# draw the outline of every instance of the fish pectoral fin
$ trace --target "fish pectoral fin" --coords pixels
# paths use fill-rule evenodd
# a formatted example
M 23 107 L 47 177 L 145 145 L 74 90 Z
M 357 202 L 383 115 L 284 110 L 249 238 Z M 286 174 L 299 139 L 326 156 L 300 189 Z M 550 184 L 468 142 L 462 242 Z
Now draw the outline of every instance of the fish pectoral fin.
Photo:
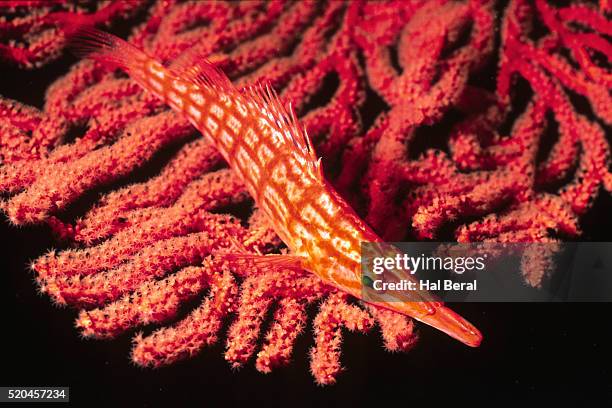
M 219 257 L 232 263 L 239 263 L 244 262 L 252 264 L 258 268 L 267 269 L 289 269 L 302 270 L 304 269 L 303 262 L 304 258 L 298 255 L 286 254 L 273 254 L 267 255 L 251 254 L 239 252 L 226 252 L 220 251 L 215 253 L 215 257 Z

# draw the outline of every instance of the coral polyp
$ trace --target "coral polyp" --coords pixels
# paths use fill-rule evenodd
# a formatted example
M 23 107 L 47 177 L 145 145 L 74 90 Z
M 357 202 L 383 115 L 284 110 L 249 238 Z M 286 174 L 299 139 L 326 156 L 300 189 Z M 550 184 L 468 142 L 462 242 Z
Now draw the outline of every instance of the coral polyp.
M 226 72 L 237 87 L 267 81 L 292 105 L 311 136 L 328 180 L 379 235 L 388 240 L 441 238 L 446 234 L 459 241 L 550 242 L 581 237 L 580 221 L 598 194 L 612 190 L 612 175 L 609 170 L 610 88 L 610 8 L 609 3 L 556 6 L 543 0 L 498 3 L 486 1 L 312 1 L 184 2 L 145 2 L 85 3 L 75 6 L 46 2 L 7 2 L 1 5 L 0 59 L 23 69 L 37 69 L 64 55 L 67 35 L 53 23 L 60 17 L 103 26 L 109 31 L 131 29 L 128 40 L 170 66 L 203 55 Z M 0 96 L 0 186 L 5 198 L 1 208 L 14 225 L 45 224 L 71 248 L 47 253 L 32 263 L 40 289 L 57 303 L 81 308 L 75 324 L 85 337 L 112 338 L 139 326 L 160 325 L 155 331 L 135 335 L 131 359 L 139 365 L 156 367 L 192 356 L 217 341 L 225 341 L 225 359 L 235 368 L 254 360 L 257 370 L 266 373 L 291 361 L 294 342 L 310 326 L 315 334 L 310 356 L 312 374 L 319 384 L 333 384 L 341 371 L 340 354 L 343 330 L 371 333 L 377 325 L 386 349 L 408 351 L 417 342 L 416 322 L 397 313 L 361 303 L 310 274 L 293 269 L 274 270 L 252 262 L 221 260 L 213 254 L 239 245 L 248 253 L 282 253 L 286 249 L 261 210 L 254 208 L 246 187 L 191 124 L 124 75 L 94 61 L 79 61 L 48 87 L 42 110 Z M 174 148 L 175 153 L 153 177 L 135 180 L 129 178 L 156 159 L 159 152 Z M 70 206 L 91 192 L 106 191 L 79 219 L 70 218 Z M 522 271 L 527 282 L 538 287 L 548 275 L 545 258 Z M 186 313 L 181 306 L 202 299 L 200 304 Z M 235 207 L 247 208 L 248 214 L 236 214 Z M 231 321 L 227 332 L 222 334 L 223 322 Z

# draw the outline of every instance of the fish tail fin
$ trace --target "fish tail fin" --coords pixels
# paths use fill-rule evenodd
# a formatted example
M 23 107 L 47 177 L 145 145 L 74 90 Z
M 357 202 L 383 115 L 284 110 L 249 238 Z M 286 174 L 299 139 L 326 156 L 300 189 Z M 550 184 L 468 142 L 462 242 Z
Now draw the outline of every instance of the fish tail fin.
M 194 56 L 187 58 L 167 69 L 140 49 L 116 36 L 94 28 L 90 25 L 81 25 L 75 26 L 65 18 L 58 18 L 59 25 L 63 27 L 69 39 L 69 46 L 77 56 L 87 57 L 124 70 L 144 88 L 165 99 L 159 84 L 158 79 L 169 77 L 182 79 L 202 88 L 213 90 L 219 95 L 236 101 L 253 116 L 260 118 L 259 124 L 263 127 L 264 133 L 276 138 L 276 144 L 285 148 L 298 159 L 297 163 L 310 173 L 322 179 L 323 175 L 320 161 L 317 157 L 311 141 L 305 129 L 301 127 L 291 106 L 286 106 L 272 87 L 266 84 L 260 84 L 239 90 L 235 88 L 226 74 L 213 63 L 200 56 Z M 152 81 L 147 81 L 150 73 L 158 77 Z
M 101 30 L 96 29 L 92 25 L 82 21 L 74 22 L 61 14 L 54 17 L 54 21 L 64 32 L 67 38 L 68 48 L 78 57 L 84 58 L 86 57 L 115 68 L 119 68 L 131 75 L 139 69 L 142 69 L 143 64 L 152 59 L 152 58 L 139 48 L 116 36 Z
M 97 29 L 90 25 L 76 25 L 70 22 L 66 22 L 61 19 L 60 26 L 64 27 L 68 40 L 68 47 L 76 56 L 95 60 L 106 66 L 114 69 L 118 68 L 128 74 L 131 78 L 142 87 L 168 103 L 163 84 L 173 77 L 171 71 L 167 69 L 156 59 L 134 45 L 112 34 Z

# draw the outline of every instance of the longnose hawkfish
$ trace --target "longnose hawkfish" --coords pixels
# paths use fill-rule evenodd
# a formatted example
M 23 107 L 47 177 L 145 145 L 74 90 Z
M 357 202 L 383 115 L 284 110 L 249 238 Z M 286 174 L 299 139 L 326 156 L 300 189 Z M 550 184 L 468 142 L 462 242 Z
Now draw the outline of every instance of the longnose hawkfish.
M 220 152 L 231 167 L 242 179 L 259 208 L 263 210 L 274 230 L 290 250 L 290 254 L 252 255 L 274 268 L 298 266 L 316 275 L 329 284 L 362 300 L 361 242 L 383 242 L 376 234 L 352 209 L 324 178 L 321 167 L 307 133 L 299 124 L 290 106 L 286 108 L 271 87 L 259 85 L 240 90 L 235 88 L 224 73 L 204 58 L 192 59 L 168 68 L 133 45 L 108 33 L 91 28 L 77 27 L 69 35 L 77 53 L 121 69 L 146 90 L 160 98 L 173 109 L 186 117 Z M 418 292 L 414 301 L 393 302 L 389 301 L 369 302 L 411 317 L 434 327 L 470 346 L 477 347 L 482 339 L 480 332 L 471 324 L 426 292 Z

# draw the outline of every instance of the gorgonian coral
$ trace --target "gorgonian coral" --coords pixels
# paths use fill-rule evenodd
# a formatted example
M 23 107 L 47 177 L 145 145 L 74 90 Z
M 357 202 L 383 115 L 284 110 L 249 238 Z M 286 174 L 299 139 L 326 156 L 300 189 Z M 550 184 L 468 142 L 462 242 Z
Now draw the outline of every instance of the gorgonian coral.
M 609 5 L 570 4 L 557 9 L 543 0 L 533 2 L 435 1 L 321 2 L 133 2 L 71 6 L 41 2 L 2 5 L 0 57 L 25 68 L 44 64 L 63 52 L 64 35 L 52 25 L 54 13 L 71 13 L 76 20 L 101 24 L 135 24 L 129 40 L 169 65 L 201 53 L 219 65 L 238 86 L 268 80 L 295 108 L 313 138 L 328 178 L 377 232 L 387 239 L 434 238 L 449 225 L 458 241 L 549 242 L 580 235 L 579 220 L 601 188 L 612 190 L 612 176 L 608 170 L 609 146 L 603 131 L 610 126 L 610 40 Z M 289 362 L 295 340 L 308 324 L 307 307 L 320 304 L 312 323 L 315 337 L 310 364 L 317 383 L 332 383 L 341 369 L 339 354 L 343 328 L 365 332 L 378 323 L 387 349 L 408 350 L 416 341 L 413 321 L 397 314 L 358 303 L 303 271 L 287 269 L 281 272 L 247 262 L 220 261 L 214 253 L 237 250 L 264 253 L 284 249 L 257 208 L 243 221 L 227 212 L 250 201 L 242 184 L 224 165 L 218 153 L 197 136 L 190 124 L 124 77 L 90 61 L 80 61 L 48 88 L 43 110 L 0 98 L 0 187 L 8 197 L 1 206 L 13 224 L 46 223 L 74 248 L 49 253 L 32 262 L 41 289 L 59 303 L 82 307 L 76 322 L 85 336 L 112 337 L 134 327 L 155 323 L 163 327 L 134 339 L 133 361 L 146 366 L 159 366 L 196 353 L 218 340 L 224 319 L 229 319 L 225 357 L 236 368 L 256 354 L 255 367 L 264 373 Z M 164 149 L 178 145 L 178 151 L 155 176 L 106 192 L 81 219 L 66 219 L 64 210 L 88 192 L 126 180 Z M 522 269 L 526 280 L 537 287 L 545 276 L 547 261 L 542 259 Z M 180 306 L 203 295 L 202 303 L 185 316 Z M 437 140 L 438 148 L 420 148 L 420 139 Z M 527 89 L 522 98 L 512 91 L 519 85 Z M 496 81 L 482 79 L 494 71 Z M 557 136 L 547 146 L 546 135 Z

